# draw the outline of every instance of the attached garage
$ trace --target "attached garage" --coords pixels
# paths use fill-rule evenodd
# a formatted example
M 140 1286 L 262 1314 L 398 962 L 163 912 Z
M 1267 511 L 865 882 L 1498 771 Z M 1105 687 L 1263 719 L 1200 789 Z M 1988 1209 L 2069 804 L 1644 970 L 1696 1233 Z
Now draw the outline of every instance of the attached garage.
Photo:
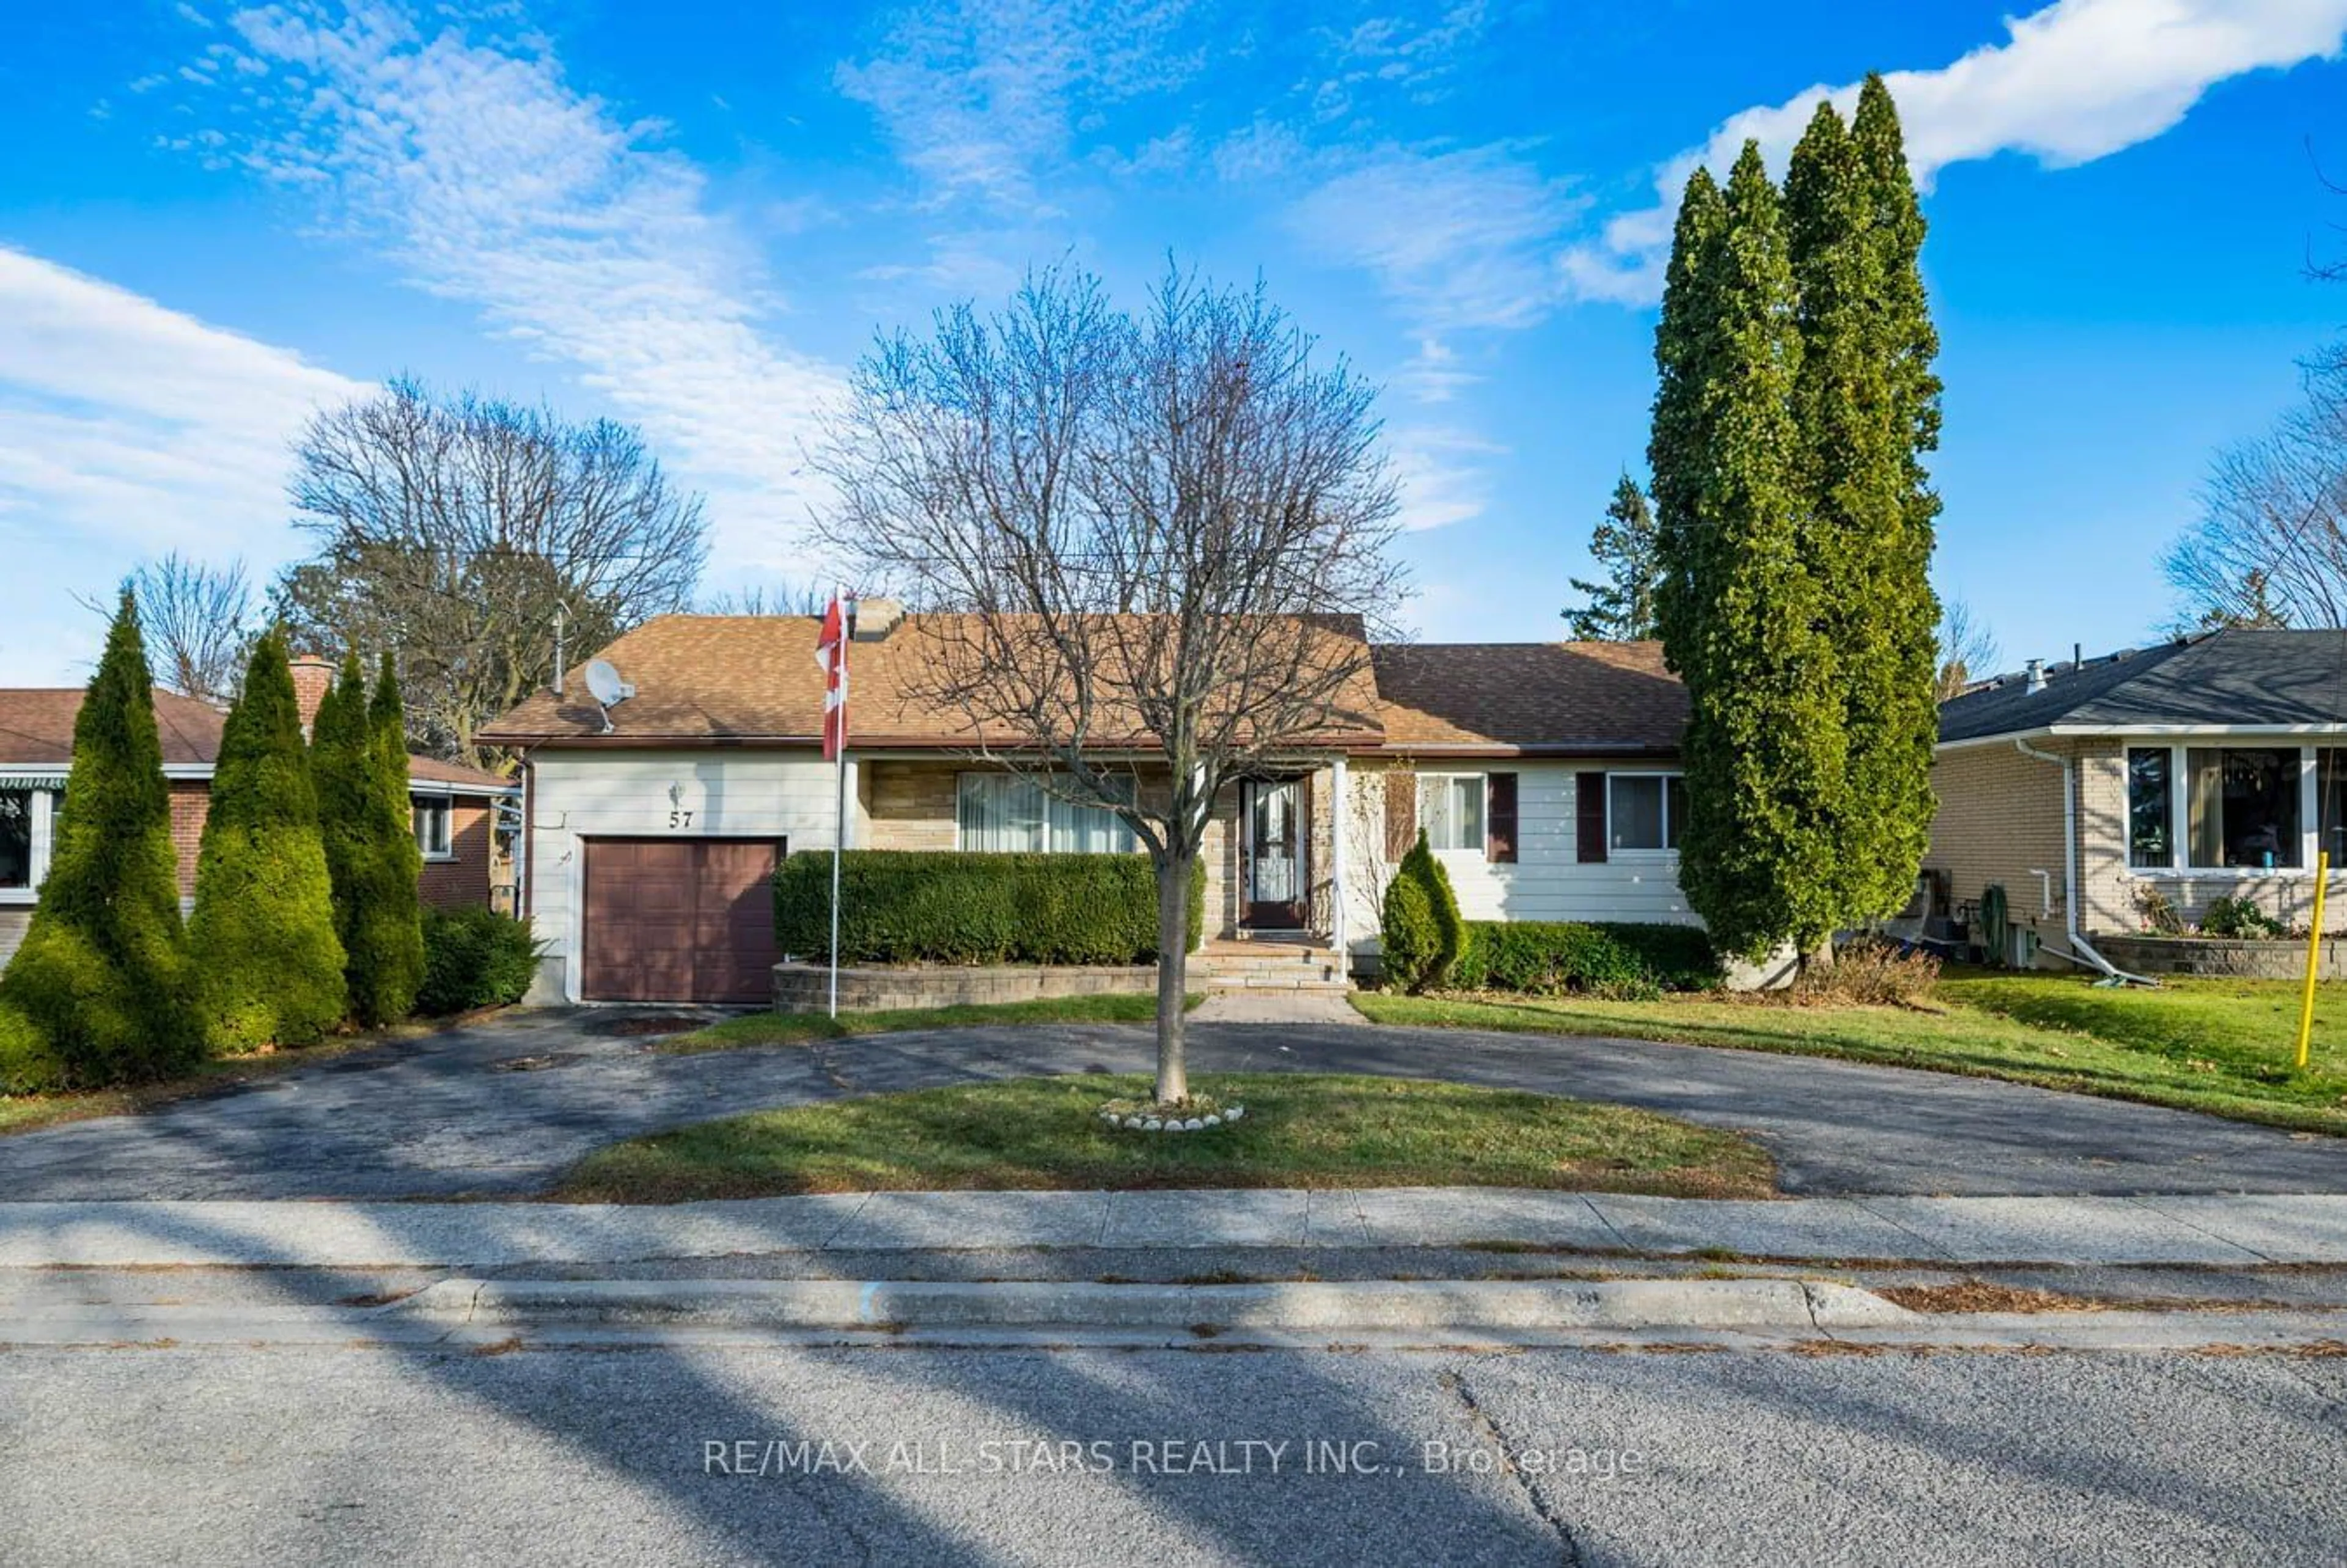
M 771 999 L 771 968 L 779 958 L 774 941 L 771 882 L 784 846 L 773 838 L 661 837 L 585 840 L 580 993 L 584 1000 L 762 1003 Z

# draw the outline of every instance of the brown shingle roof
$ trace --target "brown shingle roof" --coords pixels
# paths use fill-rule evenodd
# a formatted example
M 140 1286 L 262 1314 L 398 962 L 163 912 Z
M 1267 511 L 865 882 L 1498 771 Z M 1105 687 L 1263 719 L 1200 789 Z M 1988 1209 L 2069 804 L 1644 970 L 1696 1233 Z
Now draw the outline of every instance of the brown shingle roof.
M 64 766 L 71 761 L 74 727 L 86 691 L 77 687 L 59 689 L 29 688 L 0 689 L 0 764 L 28 766 Z M 225 714 L 202 702 L 159 689 L 153 694 L 164 764 L 184 766 L 210 765 L 217 755 Z
M 71 763 L 74 726 L 86 692 L 84 688 L 0 688 L 0 767 L 64 767 Z M 209 767 L 216 764 L 226 714 L 203 702 L 158 688 L 153 694 L 163 762 L 167 766 Z M 427 756 L 410 755 L 411 775 L 417 779 L 497 792 L 511 788 L 508 780 Z
M 820 737 L 823 681 L 815 655 L 819 623 L 808 617 L 670 615 L 654 619 L 619 638 L 600 655 L 615 665 L 638 693 L 615 710 L 610 743 L 768 742 L 815 743 Z M 939 638 L 954 635 L 952 617 L 910 616 L 880 641 L 856 642 L 851 654 L 851 744 L 909 748 L 968 746 L 974 739 L 965 713 L 928 702 L 916 693 L 939 651 Z M 575 671 L 561 699 L 543 691 L 479 733 L 484 743 L 506 744 L 600 739 L 601 720 Z M 1375 692 L 1366 666 L 1346 707 L 1349 716 L 1325 737 L 1331 744 L 1374 744 L 1379 736 Z M 1127 741 L 1139 740 L 1110 714 L 1096 722 L 1093 733 Z M 1358 623 L 1329 628 L 1327 635 L 1359 638 Z
M 1685 688 L 1665 667 L 1659 642 L 1380 644 L 1373 651 L 1388 750 L 1506 750 L 1557 753 L 1638 751 L 1665 753 L 1676 750 L 1688 712 Z

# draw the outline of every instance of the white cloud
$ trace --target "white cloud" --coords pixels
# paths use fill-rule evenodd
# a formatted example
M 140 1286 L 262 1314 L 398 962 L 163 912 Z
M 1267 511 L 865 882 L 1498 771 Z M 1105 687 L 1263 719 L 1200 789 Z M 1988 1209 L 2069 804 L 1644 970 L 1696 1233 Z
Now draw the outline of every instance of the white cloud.
M 1290 227 L 1321 253 L 1367 269 L 1422 333 L 1469 328 L 1519 328 L 1539 321 L 1560 298 L 1548 249 L 1584 205 L 1560 181 L 1546 178 L 1508 144 L 1429 153 L 1394 146 L 1379 149 L 1307 194 L 1288 213 Z
M 1411 426 L 1389 431 L 1391 464 L 1399 493 L 1399 523 L 1411 531 L 1439 528 L 1479 517 L 1487 506 L 1490 478 L 1486 460 L 1507 456 L 1508 448 L 1462 429 L 1437 426 Z
M 265 568 L 293 554 L 283 495 L 289 442 L 313 410 L 367 390 L 288 351 L 206 323 L 123 289 L 13 249 L 0 247 L 0 528 L 11 569 L 0 578 L 0 680 L 54 682 L 78 680 L 102 627 L 71 602 L 74 593 L 105 592 L 140 559 L 177 546 L 202 556 L 242 555 Z
M 1432 103 L 1447 96 L 1461 55 L 1481 40 L 1491 22 L 1491 7 L 1481 0 L 1463 0 L 1426 21 L 1413 15 L 1391 14 L 1364 18 L 1333 42 L 1329 75 L 1318 83 L 1310 98 L 1317 118 L 1336 118 L 1353 113 L 1358 97 L 1375 90 L 1398 91 L 1417 104 Z
M 1885 79 L 1900 107 L 1910 160 L 1925 186 L 1948 165 L 2013 151 L 2057 168 L 2092 161 L 2164 133 L 2177 125 L 2210 87 L 2237 75 L 2337 56 L 2347 27 L 2347 0 L 2063 0 L 2008 24 L 2005 41 L 1979 47 L 1941 69 L 1887 72 Z M 1854 85 L 1815 87 L 1779 105 L 1747 108 L 1723 123 L 1704 144 L 1670 159 L 1657 174 L 1655 205 L 1614 217 L 1594 242 L 1568 250 L 1559 263 L 1564 284 L 1577 297 L 1641 305 L 1657 298 L 1674 211 L 1686 179 L 1698 165 L 1723 175 L 1747 138 L 1758 138 L 1778 169 L 1821 98 L 1829 97 L 1847 111 L 1858 94 Z
M 720 559 L 777 565 L 786 558 L 786 536 L 819 491 L 802 466 L 804 446 L 821 405 L 841 384 L 833 368 L 778 343 L 765 325 L 777 305 L 751 244 L 733 220 L 710 210 L 704 177 L 689 160 L 656 146 L 659 126 L 622 119 L 613 107 L 572 87 L 543 40 L 525 36 L 477 40 L 453 21 L 427 32 L 401 10 L 364 4 L 336 14 L 302 3 L 236 14 L 231 24 L 253 56 L 307 78 L 311 91 L 296 98 L 256 84 L 243 90 L 267 128 L 241 149 L 243 162 L 273 180 L 315 192 L 342 223 L 382 244 L 415 287 L 474 307 L 491 329 L 540 357 L 576 367 L 579 380 L 634 422 L 689 480 L 709 487 Z
M 1079 130 L 1102 110 L 1143 93 L 1176 87 L 1198 68 L 1199 57 L 1171 47 L 1188 0 L 938 0 L 901 13 L 872 58 L 839 67 L 835 78 L 843 92 L 871 108 L 933 204 L 970 200 L 1032 219 L 1057 215 L 1041 189 L 1041 176 L 1070 159 Z

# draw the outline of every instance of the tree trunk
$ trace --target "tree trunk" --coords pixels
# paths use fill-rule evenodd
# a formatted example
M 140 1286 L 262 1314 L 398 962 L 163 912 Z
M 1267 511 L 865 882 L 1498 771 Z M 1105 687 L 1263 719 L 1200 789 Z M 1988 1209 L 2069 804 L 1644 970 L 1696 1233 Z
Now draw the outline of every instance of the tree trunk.
M 1816 945 L 1801 953 L 1799 968 L 1803 973 L 1823 974 L 1831 971 L 1835 964 L 1834 939 L 1830 932 Z
M 1156 1099 L 1169 1103 L 1188 1098 L 1184 1032 L 1186 995 L 1186 960 L 1189 943 L 1188 897 L 1194 859 L 1169 857 L 1158 866 L 1159 946 L 1157 1003 L 1158 1064 L 1156 1077 Z

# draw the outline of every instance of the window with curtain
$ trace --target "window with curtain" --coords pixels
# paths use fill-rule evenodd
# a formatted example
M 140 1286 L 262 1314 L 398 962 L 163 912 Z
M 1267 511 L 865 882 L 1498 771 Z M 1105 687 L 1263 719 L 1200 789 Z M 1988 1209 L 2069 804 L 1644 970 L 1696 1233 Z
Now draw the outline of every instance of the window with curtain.
M 1678 848 L 1685 809 L 1684 780 L 1678 775 L 1650 774 L 1620 774 L 1608 776 L 1608 844 L 1611 849 L 1627 851 L 1667 851 Z
M 32 856 L 33 792 L 29 789 L 0 789 L 0 890 L 28 890 L 33 886 Z
M 1131 827 L 1107 807 L 1085 805 L 1051 797 L 1033 777 L 1002 773 L 965 773 L 958 776 L 957 796 L 958 845 L 962 850 L 979 852 L 1128 853 L 1138 847 Z M 1132 780 L 1117 780 L 1130 800 Z
M 2174 864 L 2171 756 L 2168 747 L 2130 748 L 2127 756 L 2128 839 L 2130 866 L 2145 868 L 2167 868 Z
M 2301 830 L 2301 756 L 2294 748 L 2191 748 L 2186 753 L 2189 866 L 2198 868 L 2249 868 L 2297 867 L 2302 864 Z
M 1421 773 L 1419 776 L 1419 818 L 1431 849 L 1482 852 L 1485 846 L 1485 804 L 1486 782 L 1484 774 L 1436 774 Z
M 416 797 L 411 801 L 414 832 L 421 853 L 428 858 L 447 857 L 453 854 L 451 833 L 451 804 L 448 800 Z

